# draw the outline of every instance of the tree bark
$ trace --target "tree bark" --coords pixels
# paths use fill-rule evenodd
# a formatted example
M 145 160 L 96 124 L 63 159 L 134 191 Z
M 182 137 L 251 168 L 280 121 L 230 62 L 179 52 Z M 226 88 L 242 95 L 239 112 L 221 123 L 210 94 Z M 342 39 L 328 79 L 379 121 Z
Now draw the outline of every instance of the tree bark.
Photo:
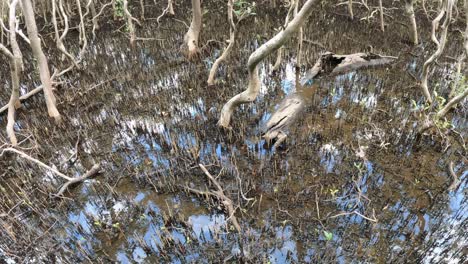
M 123 6 L 125 15 L 127 19 L 127 25 L 129 30 L 130 38 L 130 42 L 132 46 L 136 40 L 136 36 L 135 29 L 133 22 L 133 17 L 129 11 L 128 8 L 128 2 L 127 0 L 123 0 Z
M 40 40 L 38 34 L 33 8 L 30 0 L 22 0 L 22 6 L 28 33 L 31 42 L 31 46 L 34 56 L 37 60 L 39 69 L 40 77 L 42 83 L 44 87 L 44 94 L 49 116 L 54 118 L 57 122 L 61 120 L 61 116 L 56 107 L 56 100 L 52 90 L 52 86 L 50 74 L 47 59 L 44 54 L 42 50 Z
M 354 18 L 352 3 L 352 0 L 348 0 L 348 9 L 350 16 L 351 20 L 355 19 Z
M 215 76 L 220 63 L 224 61 L 230 53 L 234 45 L 236 30 L 236 28 L 233 19 L 233 0 L 228 0 L 228 20 L 230 24 L 230 36 L 229 43 L 227 47 L 222 54 L 213 64 L 209 74 L 208 81 L 207 80 L 208 85 L 214 85 L 215 81 Z
M 248 79 L 249 83 L 247 89 L 243 92 L 233 97 L 223 106 L 218 123 L 218 126 L 228 128 L 229 126 L 231 117 L 235 107 L 242 104 L 253 102 L 256 98 L 260 89 L 260 80 L 258 74 L 258 65 L 264 58 L 280 48 L 288 39 L 295 34 L 304 23 L 310 14 L 312 9 L 319 0 L 307 0 L 297 15 L 287 26 L 287 27 L 261 46 L 250 55 L 248 62 Z
M 405 9 L 408 16 L 410 20 L 411 26 L 411 35 L 412 41 L 414 45 L 418 45 L 419 42 L 418 37 L 418 33 L 416 19 L 414 11 L 414 0 L 405 0 Z
M 10 99 L 8 105 L 8 113 L 6 131 L 7 135 L 10 140 L 10 142 L 13 146 L 17 146 L 17 139 L 14 132 L 15 116 L 15 112 L 16 108 L 20 106 L 19 98 L 19 94 L 20 74 L 22 66 L 22 58 L 20 50 L 16 40 L 16 7 L 19 0 L 13 0 L 10 6 L 9 17 L 10 43 L 12 47 L 12 53 L 1 44 L 0 43 L 0 48 L 4 53 L 10 60 L 11 89 L 11 94 Z
M 382 4 L 382 0 L 379 0 L 380 20 L 380 26 L 383 33 L 385 31 L 384 18 L 383 8 Z
M 437 49 L 435 53 L 424 63 L 422 71 L 421 83 L 421 87 L 426 98 L 428 102 L 432 103 L 432 97 L 429 91 L 428 85 L 429 71 L 429 66 L 438 58 L 439 58 L 443 51 L 446 43 L 449 24 L 450 24 L 451 16 L 452 12 L 453 0 L 445 0 L 438 16 L 433 20 L 432 25 L 432 33 L 431 38 L 433 42 L 437 45 Z M 442 26 L 442 32 L 439 41 L 436 36 L 436 31 L 439 25 L 440 20 L 441 20 L 445 13 L 446 13 L 444 22 Z
M 190 59 L 196 57 L 199 52 L 198 43 L 199 36 L 202 26 L 202 17 L 200 0 L 192 0 L 192 19 L 191 24 L 188 31 L 184 37 L 184 43 L 182 47 L 182 51 L 187 58 Z
M 271 72 L 273 72 L 277 71 L 280 67 L 281 66 L 284 49 L 284 47 L 280 47 L 278 51 L 277 50 L 277 55 L 275 63 L 272 69 L 271 68 Z M 288 25 L 292 12 L 295 7 L 295 5 L 294 0 L 293 0 L 290 2 L 290 6 L 287 15 L 285 19 L 284 28 Z M 295 0 L 297 3 L 298 5 L 299 0 Z M 296 11 L 295 16 L 297 13 Z

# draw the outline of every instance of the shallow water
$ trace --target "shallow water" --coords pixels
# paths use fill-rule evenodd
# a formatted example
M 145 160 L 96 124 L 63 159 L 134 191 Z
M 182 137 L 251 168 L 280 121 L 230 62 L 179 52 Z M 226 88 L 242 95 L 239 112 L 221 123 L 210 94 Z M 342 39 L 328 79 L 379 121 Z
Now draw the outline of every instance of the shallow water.
M 48 182 L 60 180 L 52 175 L 13 157 L 1 161 L 5 169 L 5 181 L 1 183 L 4 212 L 14 206 L 21 195 L 13 195 L 20 187 L 36 193 L 14 210 L 12 215 L 30 232 L 44 235 L 32 240 L 43 244 L 30 246 L 27 251 L 12 253 L 10 246 L 14 240 L 8 232 L 2 232 L 0 258 L 16 255 L 29 262 L 92 262 L 149 263 L 160 262 L 181 263 L 246 262 L 261 263 L 406 263 L 465 263 L 467 241 L 466 152 L 456 139 L 449 146 L 437 135 L 423 137 L 419 143 L 415 138 L 418 122 L 414 105 L 421 106 L 424 99 L 405 70 L 419 73 L 423 57 L 430 49 L 424 46 L 411 50 L 420 56 L 415 58 L 407 53 L 411 48 L 402 42 L 402 32 L 382 36 L 375 24 L 360 23 L 350 30 L 349 22 L 338 15 L 325 12 L 313 17 L 305 31 L 307 38 L 317 40 L 336 53 L 347 54 L 363 50 L 371 44 L 376 52 L 399 57 L 398 62 L 388 67 L 364 70 L 317 81 L 304 87 L 296 85 L 307 69 L 295 70 L 295 42 L 289 43 L 281 71 L 275 75 L 269 74 L 273 56 L 261 68 L 262 89 L 257 101 L 236 111 L 232 132 L 220 131 L 215 124 L 223 103 L 246 86 L 245 62 L 252 51 L 272 34 L 271 25 L 281 25 L 281 16 L 270 10 L 262 17 L 251 18 L 241 25 L 238 43 L 228 65 L 220 68 L 220 83 L 213 87 L 206 87 L 207 72 L 219 50 L 215 45 L 196 63 L 185 62 L 178 51 L 185 27 L 172 21 L 166 18 L 160 28 L 149 22 L 137 33 L 142 37 L 157 37 L 165 40 L 139 42 L 132 48 L 123 34 L 104 31 L 91 43 L 81 71 L 72 72 L 57 93 L 65 121 L 63 127 L 56 126 L 45 116 L 43 100 L 38 97 L 26 103 L 26 109 L 19 112 L 17 128 L 26 135 L 34 134 L 25 144 L 38 144 L 37 154 L 69 175 L 81 175 L 97 161 L 103 162 L 103 173 L 79 185 L 63 200 L 49 199 L 46 194 Z M 296 92 L 305 98 L 307 106 L 296 124 L 289 129 L 287 143 L 279 149 L 268 149 L 260 136 L 261 128 L 284 97 Z M 225 192 L 239 207 L 236 215 L 243 232 L 238 235 L 218 201 L 188 192 L 186 187 L 202 191 L 213 188 L 199 167 L 203 163 L 223 186 Z M 201 40 L 226 39 L 219 27 L 224 17 L 210 6 Z M 447 93 L 450 80 L 442 77 L 455 69 L 449 64 L 434 71 L 432 78 L 437 81 L 442 95 Z M 461 137 L 467 136 L 466 106 L 449 117 Z M 446 167 L 452 160 L 461 182 L 456 190 L 448 191 L 451 180 Z M 305 45 L 304 56 L 311 66 L 321 50 L 317 47 Z M 34 185 L 17 183 L 16 169 L 25 170 Z M 255 19 L 266 21 L 263 28 L 248 27 Z M 455 52 L 461 48 L 452 43 L 446 50 Z M 78 150 L 78 159 L 68 159 Z M 3 103 L 9 95 L 0 93 Z M 317 24 L 328 26 L 317 30 Z M 70 41 L 71 50 L 78 50 Z

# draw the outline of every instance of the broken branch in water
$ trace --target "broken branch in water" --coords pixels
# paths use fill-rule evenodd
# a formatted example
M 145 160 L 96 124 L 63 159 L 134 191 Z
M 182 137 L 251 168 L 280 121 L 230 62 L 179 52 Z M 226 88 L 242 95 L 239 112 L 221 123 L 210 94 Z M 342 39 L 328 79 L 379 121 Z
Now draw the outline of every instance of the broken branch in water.
M 199 164 L 199 166 L 212 183 L 213 183 L 217 190 L 215 191 L 208 191 L 204 192 L 188 187 L 189 186 L 184 187 L 187 191 L 195 193 L 200 195 L 207 196 L 209 195 L 217 198 L 223 205 L 227 212 L 229 216 L 226 220 L 230 220 L 236 229 L 239 234 L 241 232 L 241 228 L 235 216 L 235 212 L 236 210 L 231 199 L 225 195 L 223 189 L 219 183 L 209 172 L 203 164 Z
M 8 147 L 3 149 L 0 153 L 1 158 L 4 154 L 6 152 L 14 153 L 25 159 L 34 163 L 41 167 L 54 173 L 67 181 L 60 189 L 58 193 L 54 196 L 58 196 L 62 195 L 65 190 L 72 184 L 80 182 L 94 175 L 99 172 L 100 167 L 100 163 L 95 164 L 91 169 L 82 176 L 78 177 L 70 177 L 51 167 L 39 160 L 34 158 L 23 152 L 14 148 Z
M 203 164 L 199 164 L 200 167 L 207 177 L 208 177 L 218 190 L 216 191 L 212 191 L 216 196 L 222 203 L 227 211 L 228 211 L 229 217 L 229 218 L 236 229 L 239 233 L 241 232 L 241 228 L 235 216 L 235 211 L 232 200 L 225 195 L 224 192 L 223 188 L 221 186 L 217 181 L 208 171 Z

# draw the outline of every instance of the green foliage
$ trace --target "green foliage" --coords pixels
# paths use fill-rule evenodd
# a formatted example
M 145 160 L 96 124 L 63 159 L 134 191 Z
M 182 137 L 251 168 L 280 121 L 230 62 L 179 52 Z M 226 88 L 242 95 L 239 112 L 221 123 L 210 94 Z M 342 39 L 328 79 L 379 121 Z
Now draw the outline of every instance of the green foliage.
M 116 0 L 115 10 L 114 11 L 114 15 L 118 17 L 123 17 L 124 15 L 123 0 Z
M 331 241 L 333 238 L 333 233 L 329 232 L 325 230 L 323 232 L 324 236 L 327 241 Z
M 252 2 L 250 3 L 245 0 L 237 0 L 234 2 L 233 11 L 235 15 L 239 21 L 249 16 L 251 16 L 256 15 L 255 10 L 256 6 L 255 2 Z

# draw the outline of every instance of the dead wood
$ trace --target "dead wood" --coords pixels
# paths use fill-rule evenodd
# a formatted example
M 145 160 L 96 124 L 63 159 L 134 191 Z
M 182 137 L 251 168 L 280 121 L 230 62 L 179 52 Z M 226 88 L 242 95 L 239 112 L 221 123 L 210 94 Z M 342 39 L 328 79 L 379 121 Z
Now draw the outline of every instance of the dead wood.
M 235 216 L 235 212 L 234 203 L 230 198 L 226 196 L 223 189 L 219 183 L 209 172 L 203 164 L 199 164 L 199 166 L 212 183 L 213 183 L 217 190 L 215 191 L 208 191 L 204 192 L 186 186 L 185 189 L 190 192 L 205 196 L 214 196 L 217 200 L 221 202 L 224 208 L 227 212 L 229 216 L 227 220 L 230 220 L 239 234 L 241 232 L 241 228 Z
M 61 187 L 59 191 L 55 196 L 61 196 L 66 189 L 71 185 L 76 183 L 81 182 L 99 172 L 100 167 L 100 163 L 95 164 L 90 170 L 83 175 L 79 177 L 70 177 L 66 175 L 54 168 L 50 166 L 35 158 L 34 158 L 23 152 L 14 148 L 8 147 L 3 149 L 0 153 L 0 158 L 7 152 L 14 153 L 27 160 L 34 163 L 40 167 L 41 167 L 52 172 L 63 179 L 68 181 Z
M 307 82 L 315 78 L 323 76 L 332 76 L 342 74 L 350 71 L 357 70 L 363 68 L 379 66 L 389 64 L 395 61 L 398 57 L 389 56 L 385 56 L 377 54 L 371 53 L 358 53 L 346 55 L 338 55 L 331 52 L 327 52 L 322 54 L 313 67 L 313 68 L 306 73 L 304 78 L 302 78 L 301 83 L 303 85 Z
M 338 55 L 328 52 L 320 57 L 312 69 L 306 73 L 306 76 L 301 80 L 302 85 L 315 78 L 326 76 L 332 76 L 352 71 L 366 67 L 371 67 L 383 65 L 391 63 L 395 61 L 397 57 L 386 56 L 370 53 L 358 53 L 347 55 Z M 274 142 L 274 146 L 278 147 L 287 137 L 286 131 L 298 118 L 305 108 L 305 99 L 303 94 L 295 92 L 284 99 L 280 104 L 277 111 L 274 112 L 264 127 L 262 135 L 269 144 Z

